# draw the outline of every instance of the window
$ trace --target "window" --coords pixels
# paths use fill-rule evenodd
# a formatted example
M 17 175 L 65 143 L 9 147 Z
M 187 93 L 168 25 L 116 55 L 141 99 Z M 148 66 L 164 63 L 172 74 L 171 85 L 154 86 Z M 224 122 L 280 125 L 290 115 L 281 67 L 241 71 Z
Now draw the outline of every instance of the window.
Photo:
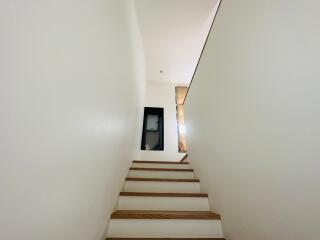
M 164 124 L 163 117 L 164 109 L 162 108 L 145 107 L 144 112 L 143 128 L 141 146 L 141 150 L 146 150 L 163 151 L 164 149 Z

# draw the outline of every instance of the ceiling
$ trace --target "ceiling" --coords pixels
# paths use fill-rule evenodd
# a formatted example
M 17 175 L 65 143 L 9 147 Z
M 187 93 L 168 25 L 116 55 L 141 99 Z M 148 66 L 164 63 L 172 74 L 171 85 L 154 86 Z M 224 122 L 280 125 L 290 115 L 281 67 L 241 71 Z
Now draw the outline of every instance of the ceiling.
M 191 79 L 207 35 L 215 13 L 215 8 L 217 4 L 217 0 L 135 0 L 138 21 L 143 41 L 146 59 L 146 69 L 147 81 L 156 82 L 170 82 L 179 85 L 188 85 Z

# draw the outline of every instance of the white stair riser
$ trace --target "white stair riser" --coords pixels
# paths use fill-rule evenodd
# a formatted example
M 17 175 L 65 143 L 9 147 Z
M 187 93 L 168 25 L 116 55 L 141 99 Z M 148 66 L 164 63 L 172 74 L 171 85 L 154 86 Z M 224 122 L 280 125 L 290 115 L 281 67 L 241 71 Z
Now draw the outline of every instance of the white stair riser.
M 146 181 L 126 181 L 124 185 L 123 191 L 134 192 L 158 192 L 162 193 L 166 192 L 171 193 L 200 193 L 200 186 L 199 182 L 166 182 Z
M 144 196 L 120 196 L 118 204 L 118 210 L 152 210 L 185 211 L 209 211 L 208 198 L 204 197 L 166 197 Z
M 108 232 L 107 237 L 123 237 L 121 238 L 129 237 L 133 238 L 134 237 L 138 238 L 147 237 L 156 237 L 160 238 L 171 237 L 169 238 L 178 237 L 184 237 L 211 238 L 215 237 L 218 238 L 223 237 L 221 224 L 221 220 L 211 220 L 177 219 L 115 219 L 111 219 Z
M 190 168 L 189 164 L 166 164 L 150 163 L 134 163 L 133 162 L 132 167 L 136 167 L 151 168 L 164 168 L 181 169 L 190 169 Z
M 128 176 L 129 177 L 149 178 L 163 178 L 182 179 L 194 179 L 194 175 L 193 172 L 174 171 L 153 171 L 135 170 L 130 170 Z

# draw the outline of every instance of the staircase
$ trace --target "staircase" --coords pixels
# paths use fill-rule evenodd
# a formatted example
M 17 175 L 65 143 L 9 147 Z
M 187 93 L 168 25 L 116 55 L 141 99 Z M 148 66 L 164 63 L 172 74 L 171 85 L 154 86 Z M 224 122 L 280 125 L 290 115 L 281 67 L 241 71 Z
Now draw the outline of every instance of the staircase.
M 124 185 L 123 190 L 120 194 L 118 204 L 118 210 L 112 213 L 106 240 L 135 239 L 201 239 L 224 240 L 221 225 L 220 215 L 209 211 L 208 195 L 205 193 L 201 193 L 199 180 L 195 178 L 193 169 L 191 169 L 188 162 L 166 162 L 144 161 L 133 161 Z

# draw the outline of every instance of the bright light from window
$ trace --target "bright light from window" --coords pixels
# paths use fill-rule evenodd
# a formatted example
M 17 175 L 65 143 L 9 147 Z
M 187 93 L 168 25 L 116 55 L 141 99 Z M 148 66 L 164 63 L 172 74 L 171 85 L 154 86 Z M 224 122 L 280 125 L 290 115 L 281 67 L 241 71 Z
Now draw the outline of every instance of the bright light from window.
M 178 125 L 179 129 L 179 133 L 184 135 L 186 132 L 186 128 L 184 124 L 180 124 Z

